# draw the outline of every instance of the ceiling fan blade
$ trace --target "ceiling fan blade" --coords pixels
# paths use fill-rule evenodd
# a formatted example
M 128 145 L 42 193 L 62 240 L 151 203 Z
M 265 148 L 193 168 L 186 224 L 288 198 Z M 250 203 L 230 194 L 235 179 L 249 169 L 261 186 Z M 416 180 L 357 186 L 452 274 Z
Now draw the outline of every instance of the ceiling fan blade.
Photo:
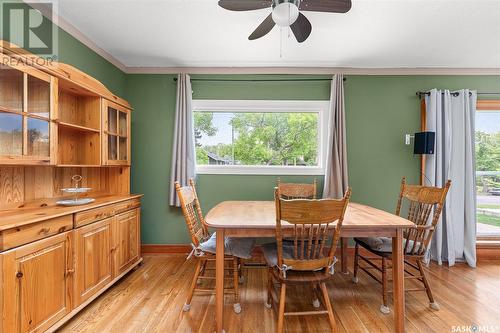
M 225 9 L 235 11 L 242 11 L 255 10 L 267 8 L 270 8 L 272 4 L 272 0 L 219 0 L 218 5 Z
M 330 12 L 337 13 L 346 13 L 351 9 L 352 5 L 351 0 L 302 0 L 299 6 L 299 10 L 304 11 Z
M 254 40 L 264 36 L 265 35 L 270 32 L 275 25 L 275 23 L 272 18 L 272 14 L 269 14 L 266 18 L 252 33 L 248 38 L 250 40 Z
M 301 43 L 305 41 L 309 36 L 312 30 L 312 26 L 309 20 L 301 13 L 299 13 L 299 17 L 297 19 L 290 27 L 298 42 Z

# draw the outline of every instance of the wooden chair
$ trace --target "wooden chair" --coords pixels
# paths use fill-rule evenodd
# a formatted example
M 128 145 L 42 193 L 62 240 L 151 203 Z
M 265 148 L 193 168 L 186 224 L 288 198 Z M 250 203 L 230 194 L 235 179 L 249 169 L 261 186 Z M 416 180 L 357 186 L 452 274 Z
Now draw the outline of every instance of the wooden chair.
M 194 181 L 190 179 L 190 186 L 181 187 L 179 183 L 175 182 L 176 189 L 191 239 L 193 249 L 187 258 L 196 260 L 196 264 L 195 273 L 193 277 L 187 299 L 182 310 L 189 311 L 190 309 L 191 301 L 195 291 L 213 293 L 215 292 L 214 288 L 207 289 L 198 286 L 204 280 L 215 280 L 215 276 L 209 276 L 205 274 L 208 271 L 214 271 L 214 267 L 207 267 L 209 262 L 215 263 L 215 233 L 211 235 L 208 230 L 201 210 L 195 187 Z M 240 258 L 226 253 L 225 258 L 225 268 L 228 275 L 225 279 L 232 280 L 232 286 L 225 291 L 234 294 L 234 300 L 233 309 L 235 313 L 241 313 L 241 306 L 239 302 L 239 283 L 243 283 L 243 278 L 241 274 L 241 263 Z M 251 254 L 251 248 L 247 252 Z M 226 247 L 225 253 L 229 252 Z
M 282 183 L 279 177 L 277 180 L 277 186 L 282 199 L 316 199 L 317 187 L 317 181 L 315 178 L 312 184 L 304 183 Z
M 277 180 L 277 185 L 281 198 L 290 200 L 293 199 L 316 199 L 317 187 L 317 181 L 318 180 L 314 179 L 312 184 L 306 183 L 282 183 L 280 177 Z
M 435 228 L 438 223 L 451 182 L 449 179 L 443 188 L 412 185 L 406 185 L 406 178 L 403 177 L 395 215 L 401 215 L 404 210 L 408 212 L 407 218 L 415 223 L 416 227 L 404 231 L 403 237 L 405 272 L 405 278 L 420 281 L 425 288 L 407 289 L 405 291 L 426 291 L 432 309 L 438 310 L 439 306 L 434 300 L 424 267 L 423 261 L 429 247 Z M 380 308 L 381 312 L 387 314 L 391 312 L 388 306 L 388 283 L 388 271 L 391 267 L 387 263 L 392 257 L 392 239 L 387 237 L 372 237 L 370 238 L 355 238 L 355 252 L 353 282 L 358 283 L 357 273 L 359 268 L 383 285 L 382 286 L 383 303 Z M 371 258 L 361 255 L 359 251 L 360 246 L 377 256 Z M 368 270 L 372 269 L 381 272 L 381 279 Z M 364 267 L 359 265 L 360 259 L 369 265 Z M 374 261 L 381 260 L 380 268 Z
M 276 309 L 273 293 L 274 283 L 281 286 L 279 301 L 277 332 L 282 333 L 285 316 L 328 314 L 332 332 L 336 330 L 336 324 L 326 285 L 327 281 L 333 278 L 333 268 L 336 260 L 334 256 L 339 238 L 344 216 L 351 193 L 350 188 L 345 194 L 343 199 L 339 200 L 330 199 L 314 200 L 301 199 L 287 200 L 281 197 L 278 186 L 275 190 L 276 214 L 276 236 L 277 244 L 269 244 L 263 248 L 265 257 L 269 267 L 268 278 L 268 299 L 265 307 Z M 315 296 L 313 303 L 315 308 L 320 308 L 318 297 L 320 289 L 323 296 L 324 310 L 293 312 L 285 312 L 285 299 L 288 285 L 295 285 L 298 284 L 311 286 Z M 291 235 L 292 242 L 283 239 L 284 234 Z M 282 224 L 292 224 L 285 229 Z

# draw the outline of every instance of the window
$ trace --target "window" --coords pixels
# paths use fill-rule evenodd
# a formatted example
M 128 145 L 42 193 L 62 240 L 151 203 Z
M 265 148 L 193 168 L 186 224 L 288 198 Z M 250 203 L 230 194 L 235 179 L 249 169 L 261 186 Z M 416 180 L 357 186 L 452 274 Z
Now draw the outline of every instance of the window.
M 477 211 L 477 234 L 478 238 L 488 239 L 500 237 L 500 101 L 478 101 L 478 105 L 476 115 L 476 131 L 475 135 L 476 147 L 476 189 Z
M 317 175 L 324 174 L 325 144 L 327 139 L 328 101 L 275 101 L 193 100 L 193 106 L 197 169 L 197 173 L 218 174 L 300 174 Z

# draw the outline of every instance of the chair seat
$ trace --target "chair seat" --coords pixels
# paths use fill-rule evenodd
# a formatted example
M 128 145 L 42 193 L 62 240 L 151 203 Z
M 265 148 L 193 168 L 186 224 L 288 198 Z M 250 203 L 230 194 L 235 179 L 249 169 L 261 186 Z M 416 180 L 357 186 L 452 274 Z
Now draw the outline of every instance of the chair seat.
M 231 255 L 243 259 L 248 259 L 252 257 L 252 252 L 255 245 L 255 238 L 239 238 L 225 237 L 224 242 L 224 249 L 225 255 Z M 209 239 L 199 245 L 202 251 L 214 254 L 216 253 L 216 233 L 214 232 Z
M 262 245 L 262 249 L 264 257 L 268 266 L 272 267 L 276 266 L 278 261 L 277 256 L 277 245 L 276 241 L 271 243 L 267 243 Z M 283 241 L 283 259 L 293 259 L 293 252 L 294 248 L 293 246 L 293 242 L 287 241 Z
M 278 268 L 277 267 L 277 243 L 267 243 L 262 246 L 264 257 L 268 266 L 273 268 L 272 272 L 274 276 L 278 281 L 290 283 L 301 283 L 322 282 L 332 278 L 334 276 L 323 269 L 324 268 L 314 271 L 298 271 L 291 269 L 286 272 L 286 278 L 282 277 Z M 293 259 L 293 250 L 294 248 L 293 241 L 283 241 L 283 259 Z
M 281 282 L 296 284 L 307 283 L 321 283 L 333 278 L 333 275 L 327 272 L 323 269 L 316 271 L 299 271 L 289 270 L 286 274 L 286 278 L 283 278 L 278 268 L 275 267 L 272 271 L 275 278 L 276 279 Z
M 392 253 L 392 238 L 388 237 L 360 237 L 358 238 L 354 238 L 354 240 L 365 248 L 369 250 L 381 253 Z M 414 241 L 410 239 L 409 244 L 407 250 L 407 254 L 410 254 L 412 250 Z M 415 249 L 419 249 L 420 245 L 420 242 L 417 242 L 415 248 Z M 406 239 L 403 239 L 403 249 L 406 244 Z
M 277 266 L 277 245 L 276 241 L 271 243 L 267 243 L 262 245 L 262 249 L 264 257 L 268 266 L 271 267 Z M 294 242 L 289 240 L 285 240 L 287 241 L 283 241 L 283 259 L 293 259 L 294 247 Z M 307 250 L 307 241 L 304 247 L 304 254 Z
M 272 267 L 277 265 L 277 245 L 276 241 L 271 243 L 267 243 L 262 245 L 262 249 L 266 262 L 268 266 Z M 294 245 L 293 240 L 283 240 L 283 259 L 293 259 Z M 305 242 L 304 249 L 304 256 L 307 250 L 307 242 Z

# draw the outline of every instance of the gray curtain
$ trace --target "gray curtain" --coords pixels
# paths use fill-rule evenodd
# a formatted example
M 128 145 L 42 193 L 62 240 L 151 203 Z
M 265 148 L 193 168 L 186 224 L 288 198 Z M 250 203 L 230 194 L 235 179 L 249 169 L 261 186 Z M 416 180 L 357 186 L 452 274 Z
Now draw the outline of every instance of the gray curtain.
M 332 80 L 331 87 L 329 114 L 329 138 L 327 144 L 327 155 L 323 194 L 323 198 L 341 198 L 347 189 L 348 185 L 347 159 L 346 144 L 345 113 L 343 75 L 334 75 Z
M 475 186 L 475 117 L 477 93 L 467 89 L 454 92 L 432 89 L 426 99 L 427 131 L 436 131 L 436 146 L 434 155 L 427 155 L 426 162 L 426 174 L 435 186 L 443 186 L 448 178 L 452 181 L 440 222 L 437 227 L 431 245 L 431 258 L 441 264 L 446 260 L 451 267 L 457 261 L 465 261 L 472 267 L 476 267 L 476 209 Z
M 173 137 L 172 162 L 171 166 L 170 189 L 170 195 L 169 202 L 170 206 L 180 206 L 179 200 L 176 193 L 174 182 L 179 181 L 182 186 L 188 185 L 189 178 L 195 177 L 195 157 L 194 134 L 193 122 L 192 99 L 192 89 L 189 75 L 185 74 L 179 74 L 177 82 L 176 109 L 175 122 Z

